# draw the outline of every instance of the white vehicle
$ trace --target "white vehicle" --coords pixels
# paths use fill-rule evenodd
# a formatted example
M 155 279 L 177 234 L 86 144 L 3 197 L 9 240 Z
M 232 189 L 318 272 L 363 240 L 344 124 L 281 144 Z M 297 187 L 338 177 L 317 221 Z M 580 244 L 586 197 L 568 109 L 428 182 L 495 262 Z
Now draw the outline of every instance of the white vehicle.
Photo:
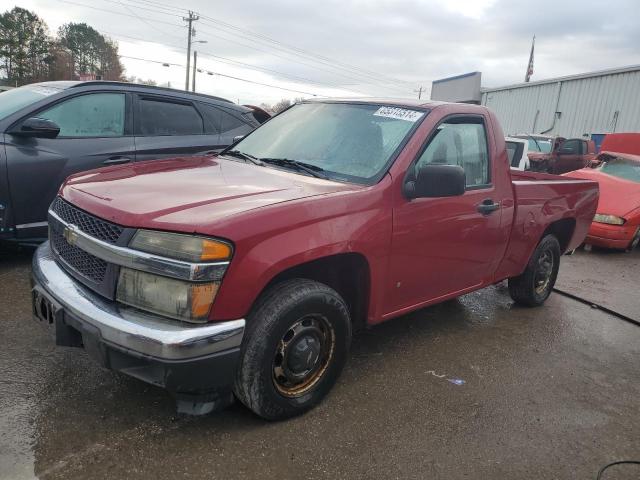
M 511 137 L 505 137 L 505 140 L 508 157 L 511 168 L 519 170 L 529 170 L 530 165 L 527 153 L 528 153 L 529 144 L 526 139 Z

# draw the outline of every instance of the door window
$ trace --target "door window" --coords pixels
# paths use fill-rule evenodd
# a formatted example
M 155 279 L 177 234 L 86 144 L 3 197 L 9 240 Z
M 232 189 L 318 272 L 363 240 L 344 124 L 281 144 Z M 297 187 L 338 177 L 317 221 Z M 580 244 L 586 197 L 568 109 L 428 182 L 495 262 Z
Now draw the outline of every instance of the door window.
M 565 141 L 560 148 L 559 151 L 560 154 L 571 155 L 576 155 L 580 154 L 580 140 L 575 139 L 571 139 Z
M 139 133 L 144 136 L 188 135 L 198 135 L 204 133 L 203 121 L 200 115 L 191 104 L 176 103 L 144 98 L 140 100 L 140 110 L 138 122 L 139 128 Z
M 124 135 L 125 121 L 125 94 L 115 93 L 97 93 L 75 97 L 58 104 L 51 108 L 39 113 L 37 116 L 55 122 L 60 128 L 59 137 L 118 137 Z
M 580 144 L 581 149 L 580 153 L 584 155 L 585 154 L 587 154 L 588 150 L 587 146 L 587 142 L 585 141 L 581 141 Z
M 245 122 L 231 114 L 226 112 L 222 109 L 208 104 L 200 104 L 201 107 L 204 114 L 213 126 L 216 132 L 225 135 L 235 135 L 245 133 L 252 128 Z M 241 130 L 241 133 L 236 132 L 237 128 Z
M 489 158 L 484 123 L 479 119 L 457 119 L 452 120 L 439 125 L 435 134 L 418 160 L 415 173 L 423 166 L 429 164 L 445 164 L 462 166 L 465 172 L 467 188 L 490 184 L 489 169 Z

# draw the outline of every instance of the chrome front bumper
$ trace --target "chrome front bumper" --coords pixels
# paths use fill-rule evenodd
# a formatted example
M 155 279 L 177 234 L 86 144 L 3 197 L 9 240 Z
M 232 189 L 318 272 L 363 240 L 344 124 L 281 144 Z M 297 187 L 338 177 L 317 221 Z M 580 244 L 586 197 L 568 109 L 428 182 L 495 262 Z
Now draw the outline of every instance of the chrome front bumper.
M 190 325 L 149 314 L 106 300 L 78 283 L 59 266 L 53 258 L 48 241 L 37 249 L 33 259 L 33 272 L 34 290 L 47 298 L 55 305 L 59 305 L 66 315 L 72 317 L 75 322 L 88 325 L 91 330 L 99 332 L 100 340 L 110 346 L 122 351 L 166 361 L 180 361 L 204 357 L 239 348 L 242 341 L 245 325 L 245 319 L 197 325 Z

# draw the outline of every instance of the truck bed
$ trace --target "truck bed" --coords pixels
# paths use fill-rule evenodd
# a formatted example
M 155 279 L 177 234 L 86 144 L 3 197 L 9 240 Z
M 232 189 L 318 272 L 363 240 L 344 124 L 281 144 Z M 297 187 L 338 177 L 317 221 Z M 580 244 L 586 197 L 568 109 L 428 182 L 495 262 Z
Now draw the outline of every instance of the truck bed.
M 550 228 L 560 239 L 563 252 L 569 251 L 578 247 L 585 237 L 595 214 L 598 202 L 598 186 L 596 182 L 537 172 L 511 170 L 514 199 L 513 210 L 503 209 L 503 215 L 513 214 L 513 220 L 511 236 L 502 262 L 497 273 L 498 280 L 521 274 L 526 266 L 521 260 L 530 258 L 536 245 L 530 238 L 539 238 Z

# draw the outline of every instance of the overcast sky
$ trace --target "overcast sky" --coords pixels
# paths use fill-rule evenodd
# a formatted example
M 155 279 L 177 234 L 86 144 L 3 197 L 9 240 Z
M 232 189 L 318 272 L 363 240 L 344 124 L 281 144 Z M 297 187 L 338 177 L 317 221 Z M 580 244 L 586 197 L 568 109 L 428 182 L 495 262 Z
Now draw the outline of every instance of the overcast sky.
M 244 103 L 274 103 L 280 99 L 321 95 L 416 97 L 414 90 L 421 86 L 430 91 L 431 80 L 478 70 L 482 72 L 483 86 L 498 86 L 522 81 L 526 70 L 532 36 L 536 34 L 534 80 L 640 63 L 640 34 L 637 0 L 582 1 L 578 0 L 368 0 L 326 0 L 313 2 L 297 0 L 180 0 L 20 0 L 19 5 L 34 11 L 47 22 L 53 34 L 62 23 L 85 22 L 119 42 L 121 55 L 178 64 L 167 67 L 146 61 L 122 58 L 127 74 L 184 88 L 186 55 L 186 28 L 180 10 L 190 8 L 203 16 L 195 23 L 197 40 L 207 40 L 206 44 L 197 45 L 200 66 L 205 70 L 304 92 L 298 93 L 200 73 L 197 77 L 197 90 Z M 5 0 L 1 3 L 8 8 L 19 3 Z M 239 62 L 263 69 L 257 70 L 231 62 Z

